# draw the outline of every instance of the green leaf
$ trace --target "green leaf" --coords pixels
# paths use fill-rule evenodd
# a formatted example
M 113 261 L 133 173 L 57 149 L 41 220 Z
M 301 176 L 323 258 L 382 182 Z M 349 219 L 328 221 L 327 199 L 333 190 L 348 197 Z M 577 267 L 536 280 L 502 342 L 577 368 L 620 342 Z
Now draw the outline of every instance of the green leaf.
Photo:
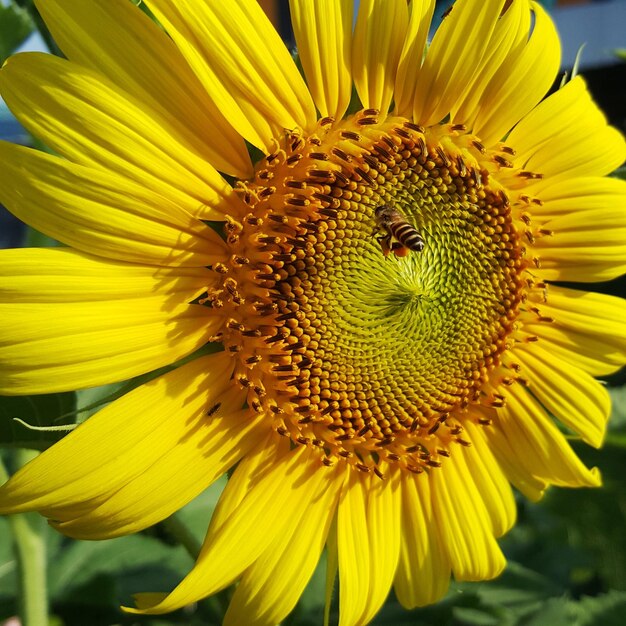
M 56 240 L 36 230 L 29 226 L 26 232 L 26 242 L 25 247 L 61 247 L 62 245 Z
M 594 626 L 598 625 L 607 626 L 622 626 L 624 623 L 624 617 L 626 614 L 626 592 L 620 591 L 612 591 L 608 593 L 593 597 L 584 597 L 575 605 L 577 615 L 576 626 Z
M 82 626 L 86 624 L 159 624 L 182 623 L 187 626 L 217 624 L 221 622 L 222 612 L 216 613 L 208 601 L 201 602 L 193 609 L 178 612 L 166 617 L 150 619 L 127 616 L 119 610 L 120 605 L 132 605 L 132 595 L 138 592 L 153 591 L 168 591 L 174 588 L 193 566 L 193 558 L 169 536 L 165 525 L 159 524 L 139 534 L 103 541 L 79 541 L 67 539 L 52 531 L 49 546 L 49 591 L 53 610 L 63 617 L 67 626 Z M 176 514 L 199 541 L 203 539 L 215 506 L 226 481 L 221 478 Z
M 0 446 L 9 446 L 44 450 L 63 437 L 67 430 L 57 427 L 74 423 L 76 412 L 76 395 L 72 392 L 63 393 L 13 397 L 0 397 Z M 32 428 L 26 426 L 18 420 L 27 424 Z M 51 430 L 45 429 L 52 426 Z
M 626 385 L 618 386 L 617 387 L 611 386 L 606 387 L 611 397 L 612 409 L 609 424 L 609 428 L 612 436 L 618 430 L 625 432 L 626 434 Z M 626 444 L 626 440 L 622 437 L 623 443 L 622 445 Z
M 140 618 L 122 613 L 120 605 L 133 606 L 132 594 L 147 591 L 167 591 L 173 589 L 191 568 L 193 562 L 181 546 L 167 546 L 156 539 L 140 534 L 104 541 L 63 541 L 58 551 L 50 554 L 49 591 L 52 610 L 62 617 L 65 626 L 140 624 L 144 625 L 181 623 L 188 625 L 218 623 L 205 618 L 200 621 L 190 620 L 190 613 L 200 613 L 199 607 L 158 618 Z
M 323 623 L 325 596 L 326 572 L 326 552 L 324 552 L 312 576 L 292 614 L 283 622 L 283 626 L 317 626 Z
M 575 622 L 573 618 L 575 603 L 565 598 L 551 598 L 544 603 L 532 614 L 523 619 L 518 622 L 519 626 L 572 626 Z
M 372 623 L 375 626 L 458 626 L 467 623 L 459 620 L 457 616 L 458 611 L 471 619 L 479 619 L 488 618 L 489 609 L 483 611 L 478 598 L 472 591 L 462 592 L 457 584 L 452 583 L 449 593 L 445 598 L 436 604 L 411 610 L 407 610 L 401 606 L 392 593 L 387 601 Z M 475 611 L 486 614 L 478 617 Z M 505 622 L 500 622 L 497 626 L 506 626 Z
M 183 624 L 187 626 L 206 626 L 220 623 L 224 613 L 212 610 L 208 601 L 201 602 L 194 608 L 158 618 L 140 617 L 123 614 L 119 605 L 132 605 L 132 594 L 144 591 L 167 591 L 173 589 L 193 566 L 193 560 L 184 548 L 159 532 L 161 524 L 140 534 L 104 541 L 78 541 L 67 538 L 52 530 L 47 535 L 49 596 L 52 611 L 61 617 L 64 626 L 105 625 L 113 624 L 155 626 L 169 624 Z M 16 565 L 11 548 L 11 539 L 7 520 L 0 517 L 0 622 L 15 614 L 17 608 Z M 217 481 L 177 514 L 200 542 L 205 534 L 211 515 L 226 481 L 225 478 Z
M 7 57 L 13 53 L 34 30 L 34 25 L 27 11 L 21 8 L 14 6 L 3 7 L 0 3 L 0 63 L 4 63 Z
M 56 602 L 115 608 L 121 603 L 131 602 L 131 593 L 171 588 L 180 582 L 180 573 L 187 571 L 193 562 L 181 547 L 166 545 L 156 539 L 142 535 L 132 535 L 105 541 L 66 541 L 62 543 L 58 552 L 51 555 L 49 575 L 51 599 Z M 93 595 L 85 594 L 86 589 L 94 589 Z M 101 592 L 93 588 L 96 580 Z
M 626 536 L 623 531 L 626 502 L 626 492 L 623 486 L 623 474 L 626 463 L 626 435 L 612 434 L 601 450 L 594 450 L 578 442 L 573 442 L 574 450 L 588 467 L 597 466 L 602 474 L 603 486 L 598 489 L 575 490 L 555 489 L 549 491 L 545 504 L 553 515 L 562 521 L 569 546 L 588 553 L 588 564 L 581 563 L 577 572 L 572 573 L 577 576 L 576 584 L 587 592 L 585 584 L 590 584 L 598 577 L 609 587 L 620 590 L 626 590 Z M 586 576 L 587 583 L 582 580 Z
M 455 606 L 453 612 L 455 623 L 477 626 L 515 626 L 532 617 L 550 598 L 563 596 L 564 588 L 556 584 L 542 574 L 532 570 L 510 559 L 504 574 L 494 580 L 477 583 L 459 583 L 455 585 L 465 599 L 463 605 Z M 468 604 L 468 598 L 475 596 L 475 601 Z
M 17 591 L 17 578 L 16 573 L 17 563 L 11 545 L 11 536 L 8 519 L 0 517 L 0 607 L 1 607 L 6 599 L 15 595 Z M 0 616 L 2 616 L 2 609 L 0 608 Z
M 455 618 L 458 623 L 474 626 L 503 626 L 504 623 L 502 617 L 494 615 L 486 611 L 469 607 L 456 607 L 453 612 Z
M 505 572 L 498 578 L 488 583 L 477 585 L 473 583 L 469 584 L 460 584 L 460 588 L 469 591 L 474 591 L 484 605 L 518 607 L 526 605 L 530 606 L 538 602 L 542 602 L 550 597 L 563 594 L 563 589 L 540 573 L 532 570 L 514 561 L 509 561 Z

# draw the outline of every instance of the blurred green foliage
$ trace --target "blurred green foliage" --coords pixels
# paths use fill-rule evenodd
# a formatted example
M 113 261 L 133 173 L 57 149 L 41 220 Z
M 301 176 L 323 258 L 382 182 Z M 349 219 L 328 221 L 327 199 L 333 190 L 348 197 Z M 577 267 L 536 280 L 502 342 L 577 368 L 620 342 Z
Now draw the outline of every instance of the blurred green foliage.
M 0 64 L 17 49 L 34 30 L 34 24 L 28 11 L 16 5 L 3 6 L 0 3 Z

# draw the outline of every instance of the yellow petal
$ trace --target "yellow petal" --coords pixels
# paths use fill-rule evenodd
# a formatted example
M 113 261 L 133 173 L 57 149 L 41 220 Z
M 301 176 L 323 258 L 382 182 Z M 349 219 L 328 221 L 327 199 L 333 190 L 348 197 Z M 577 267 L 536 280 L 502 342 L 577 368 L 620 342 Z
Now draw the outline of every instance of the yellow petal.
M 626 272 L 626 213 L 619 207 L 611 207 L 600 209 L 570 213 L 546 222 L 544 226 L 552 234 L 536 239 L 531 254 L 539 259 L 540 264 L 539 275 L 546 280 L 581 282 L 595 282 L 613 279 Z
M 499 464 L 494 457 L 480 428 L 469 421 L 464 425 L 472 446 L 453 450 L 450 454 L 459 454 L 463 455 L 465 463 L 469 469 L 466 480 L 474 482 L 478 494 L 487 511 L 495 537 L 500 537 L 510 530 L 516 521 L 516 507 L 514 497 L 508 481 Z
M 228 481 L 227 485 L 222 494 L 212 516 L 208 532 L 208 537 L 216 537 L 219 533 L 229 522 L 230 518 L 234 515 L 248 493 L 261 479 L 269 473 L 275 464 L 280 464 L 282 459 L 290 451 L 289 438 L 280 437 L 270 428 L 269 432 L 261 442 L 242 459 Z M 204 549 L 208 549 L 210 543 L 206 540 Z
M 613 127 L 605 125 L 597 128 L 585 128 L 585 134 L 582 140 L 577 136 L 566 133 L 552 137 L 551 145 L 538 150 L 525 165 L 525 169 L 539 173 L 545 177 L 555 176 L 560 174 L 570 177 L 596 175 L 600 176 L 611 173 L 624 162 L 626 155 L 626 143 L 621 133 Z
M 308 484 L 316 491 L 324 475 L 321 469 L 312 459 L 312 452 L 302 445 L 283 455 L 251 489 L 228 521 L 215 532 L 209 531 L 201 553 L 194 567 L 181 583 L 165 598 L 148 594 L 138 594 L 135 599 L 139 608 L 124 608 L 130 613 L 160 614 L 168 612 L 197 601 L 232 583 L 236 579 L 266 551 L 277 536 L 281 534 L 291 518 L 304 510 L 310 500 Z
M 164 519 L 181 508 L 232 467 L 259 441 L 259 421 L 246 410 L 234 410 L 233 405 L 242 406 L 244 398 L 239 389 L 231 389 L 225 394 L 209 393 L 173 409 L 184 422 L 185 432 L 178 433 L 178 439 L 171 439 L 171 447 L 155 461 L 146 462 L 141 472 L 132 478 L 126 479 L 121 487 L 102 502 L 94 502 L 77 516 L 71 511 L 55 511 L 49 515 L 55 520 L 53 526 L 62 533 L 78 539 L 102 539 L 137 532 Z M 207 407 L 218 406 L 214 419 L 207 419 Z M 144 454 L 142 460 L 153 459 L 150 455 Z M 132 454 L 142 454 L 138 446 Z M 207 377 L 206 370 L 201 375 Z
M 164 27 L 222 113 L 246 140 L 269 153 L 274 147 L 274 138 L 283 134 L 285 129 L 312 129 L 316 119 L 315 107 L 307 88 L 281 39 L 263 12 L 256 0 L 239 0 L 235 2 L 214 2 L 210 0 L 183 0 L 173 3 L 168 0 L 146 0 L 147 4 Z
M 233 402 L 224 406 L 225 414 L 217 412 L 212 420 L 206 419 L 207 408 L 220 399 L 230 384 L 232 361 L 226 353 L 221 353 L 198 359 L 135 389 L 106 407 L 21 469 L 0 490 L 0 511 L 4 513 L 37 510 L 59 524 L 62 531 L 75 537 L 102 538 L 137 531 L 165 518 L 190 500 L 238 460 L 251 444 L 251 420 L 233 412 Z M 243 399 L 239 392 L 239 407 Z
M 410 117 L 412 113 L 419 70 L 422 64 L 425 53 L 427 39 L 435 6 L 435 0 L 413 0 L 409 6 L 410 13 L 406 37 L 398 62 L 394 90 L 394 99 L 395 103 L 394 114 L 399 116 Z
M 612 338 L 604 333 L 601 328 L 581 328 L 581 330 L 564 330 L 560 325 L 552 324 L 525 324 L 523 329 L 530 334 L 539 337 L 544 348 L 558 359 L 577 367 L 593 376 L 602 376 L 610 374 L 621 368 L 624 363 L 624 351 L 616 346 Z
M 576 176 L 603 176 L 622 164 L 626 156 L 626 143 L 620 133 L 606 124 L 606 119 L 592 100 L 582 77 L 578 76 L 542 102 L 520 121 L 507 138 L 507 144 L 515 149 L 514 163 L 523 169 L 541 174 L 545 178 L 561 175 L 572 178 Z
M 449 116 L 454 122 L 465 123 L 469 128 L 473 128 L 475 119 L 485 98 L 485 92 L 497 78 L 506 62 L 513 57 L 517 57 L 522 50 L 528 39 L 531 28 L 531 14 L 528 0 L 514 0 L 496 22 L 488 47 L 479 64 L 476 68 L 471 82 L 453 105 Z
M 352 64 L 355 87 L 364 108 L 372 108 L 380 110 L 383 117 L 387 114 L 392 98 L 398 64 L 408 26 L 408 10 L 406 0 L 361 0 L 354 32 L 352 47 Z
M 543 181 L 543 185 L 535 185 L 532 192 L 541 202 L 541 206 L 533 205 L 533 220 L 538 217 L 544 225 L 548 220 L 567 215 L 573 212 L 602 209 L 612 207 L 619 208 L 622 212 L 626 212 L 626 181 L 617 178 L 601 177 L 574 177 L 555 182 L 551 179 Z
M 71 62 L 48 54 L 24 53 L 9 58 L 0 72 L 0 85 L 3 97 L 16 116 L 32 133 L 57 152 L 74 162 L 116 172 L 139 185 L 145 186 L 193 215 L 206 220 L 223 219 L 224 215 L 241 212 L 241 205 L 226 182 L 211 164 L 196 139 L 190 140 L 173 121 L 130 94 L 126 93 L 102 75 Z
M 517 38 L 507 53 L 506 59 L 495 61 L 496 70 L 478 103 L 473 130 L 485 145 L 490 145 L 502 139 L 511 127 L 538 104 L 552 85 L 559 69 L 560 61 L 560 44 L 557 32 L 553 22 L 543 8 L 535 2 L 531 3 L 534 16 L 534 21 L 530 35 L 528 31 L 528 2 L 516 2 L 506 13 L 515 9 L 515 4 L 525 12 L 523 23 L 525 32 L 522 42 Z
M 18 217 L 45 234 L 86 253 L 117 260 L 149 265 L 167 265 L 208 266 L 226 258 L 226 245 L 213 230 L 178 206 L 147 186 L 140 185 L 125 177 L 123 172 L 117 173 L 74 164 L 55 156 L 20 146 L 0 142 L 0 158 L 4 166 L 0 169 L 0 200 Z
M 445 18 L 437 31 L 429 48 L 417 82 L 413 112 L 414 122 L 426 126 L 440 122 L 451 110 L 456 102 L 464 93 L 483 57 L 488 51 L 492 34 L 504 5 L 504 0 L 494 0 L 487 2 L 480 0 L 457 0 L 450 15 Z
M 493 428 L 501 431 L 508 440 L 518 462 L 529 475 L 549 484 L 571 487 L 590 486 L 597 486 L 601 483 L 599 473 L 596 469 L 588 470 L 574 453 L 566 439 L 528 391 L 519 385 L 515 385 L 509 389 L 502 391 L 506 398 L 506 406 L 497 409 L 497 415 L 493 425 L 485 428 Z
M 430 489 L 430 482 L 426 476 L 413 476 L 409 474 L 402 479 L 402 537 L 399 562 L 395 582 L 395 591 L 400 603 L 408 609 L 433 603 L 442 598 L 448 590 L 451 570 L 450 560 L 442 545 L 437 528 L 433 510 L 433 500 Z
M 400 482 L 403 477 L 399 468 L 390 467 L 383 471 L 386 477 L 382 480 L 376 476 L 366 476 L 368 485 L 367 520 L 369 541 L 367 546 L 362 546 L 362 550 L 369 549 L 372 567 L 369 578 L 369 589 L 366 593 L 367 603 L 358 623 L 368 624 L 384 603 L 394 580 L 400 554 L 401 532 L 401 497 Z
M 48 303 L 100 301 L 148 296 L 158 291 L 185 300 L 192 300 L 217 281 L 206 268 L 166 268 L 109 261 L 65 248 L 41 248 L 25 249 L 0 250 L 0 301 L 15 303 Z
M 559 360 L 539 345 L 534 343 L 520 346 L 516 351 L 516 357 L 524 367 L 523 375 L 529 382 L 532 393 L 546 409 L 564 424 L 580 435 L 585 442 L 597 448 L 602 445 L 611 406 L 610 397 L 605 388 L 588 374 Z
M 507 435 L 499 428 L 481 426 L 481 432 L 504 474 L 510 483 L 514 485 L 524 496 L 533 501 L 537 501 L 542 498 L 548 483 L 530 474 L 521 458 L 515 441 L 511 441 Z M 481 414 L 476 419 L 489 419 L 494 422 L 497 416 L 496 411 L 492 409 L 482 408 Z
M 531 326 L 525 325 L 525 330 L 538 336 L 548 352 L 554 352 L 556 356 L 594 376 L 606 375 L 626 363 L 626 301 L 622 298 L 550 285 L 548 289 L 547 302 L 536 304 L 539 315 L 553 319 L 551 323 L 537 323 Z
M 244 141 L 220 112 L 193 73 L 171 39 L 142 11 L 126 0 L 109 0 L 105 3 L 94 0 L 37 0 L 36 5 L 55 41 L 70 60 L 101 73 L 123 90 L 158 112 L 200 152 L 206 154 L 209 162 L 220 171 L 242 178 L 250 178 L 252 167 Z
M 351 71 L 351 49 L 353 0 L 321 0 L 314 2 L 307 0 L 290 0 L 291 19 L 300 59 L 314 102 L 322 117 L 330 116 L 340 120 L 350 103 L 352 86 Z
M 338 563 L 337 530 L 337 517 L 335 516 L 331 524 L 327 539 L 327 561 L 325 583 L 324 625 L 330 624 L 330 613 L 335 593 L 337 574 L 339 568 Z
M 453 573 L 457 580 L 474 581 L 492 579 L 501 573 L 505 565 L 505 559 L 493 535 L 492 525 L 476 485 L 470 479 L 473 468 L 469 467 L 463 455 L 452 451 L 450 459 L 445 459 L 441 466 L 430 473 L 431 494 L 436 523 L 444 546 L 449 556 Z
M 366 483 L 359 471 L 348 466 L 344 486 L 339 504 L 337 518 L 337 541 L 339 564 L 339 626 L 351 626 L 360 622 L 360 616 L 364 614 L 368 605 L 367 593 L 371 583 L 370 581 L 374 565 L 371 561 L 366 513 Z
M 322 480 L 308 482 L 307 489 L 309 496 L 308 502 L 290 518 L 282 533 L 276 536 L 263 554 L 245 573 L 234 594 L 224 620 L 224 626 L 261 626 L 280 623 L 292 610 L 298 601 L 320 558 L 335 511 L 340 490 L 342 469 L 340 464 L 331 470 L 322 467 L 318 471 Z
M 199 305 L 189 305 L 182 298 L 173 304 L 170 293 L 118 300 L 47 303 L 0 303 L 0 325 L 3 331 L 0 346 L 0 394 L 17 395 L 73 390 L 125 380 L 172 363 L 204 345 L 221 328 L 222 320 L 213 310 Z
M 564 132 L 565 127 L 572 125 L 577 125 L 577 116 L 588 117 L 584 121 L 597 127 L 603 124 L 604 118 L 598 109 L 593 106 L 586 84 L 582 77 L 578 76 L 567 83 L 560 89 L 553 93 L 527 114 L 511 132 L 507 139 L 508 144 L 515 147 L 516 153 L 516 160 L 522 167 L 540 147 L 549 146 L 551 137 L 555 134 Z

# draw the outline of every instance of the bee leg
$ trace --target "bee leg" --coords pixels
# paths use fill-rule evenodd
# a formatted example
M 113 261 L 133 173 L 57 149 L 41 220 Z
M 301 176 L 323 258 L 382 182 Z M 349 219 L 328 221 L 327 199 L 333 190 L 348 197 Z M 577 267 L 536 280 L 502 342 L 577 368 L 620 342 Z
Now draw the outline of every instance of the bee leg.
M 391 235 L 378 236 L 377 238 L 384 256 L 387 257 L 392 249 L 391 242 Z

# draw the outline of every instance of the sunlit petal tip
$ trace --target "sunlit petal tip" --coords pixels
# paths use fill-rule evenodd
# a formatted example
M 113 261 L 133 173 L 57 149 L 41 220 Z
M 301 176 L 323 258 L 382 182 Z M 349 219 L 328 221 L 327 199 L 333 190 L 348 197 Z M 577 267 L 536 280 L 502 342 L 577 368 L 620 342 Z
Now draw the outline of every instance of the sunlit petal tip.
M 231 601 L 224 620 L 224 626 L 237 626 L 243 623 L 258 625 L 282 622 L 293 609 L 315 569 L 327 539 L 333 521 L 340 492 L 339 467 L 323 470 L 311 467 L 307 475 L 310 487 L 301 505 L 296 505 L 287 525 L 277 534 L 259 558 L 244 574 Z M 267 532 L 272 533 L 271 527 Z
M 167 597 L 167 593 L 149 592 L 133 594 L 132 596 L 136 606 L 135 607 L 121 606 L 120 608 L 125 612 L 131 614 L 141 614 L 146 611 L 157 606 Z

